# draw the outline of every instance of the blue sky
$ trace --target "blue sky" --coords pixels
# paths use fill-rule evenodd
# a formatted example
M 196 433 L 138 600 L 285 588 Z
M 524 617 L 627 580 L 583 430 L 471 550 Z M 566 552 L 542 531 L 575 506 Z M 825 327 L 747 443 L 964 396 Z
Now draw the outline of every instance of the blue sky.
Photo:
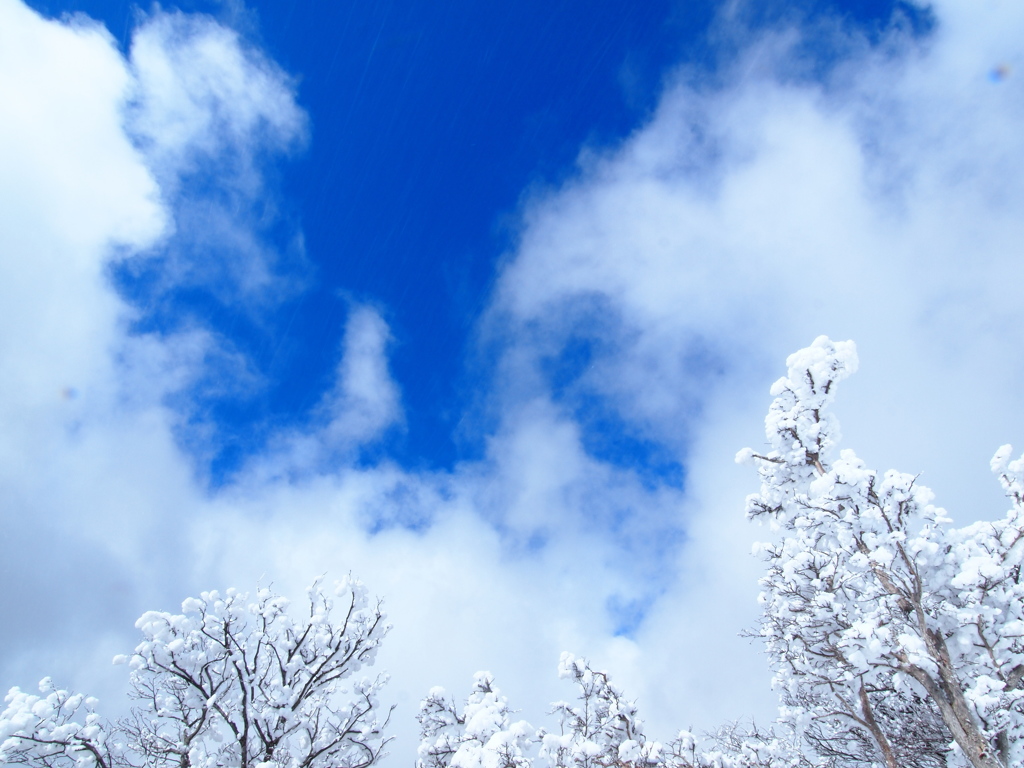
M 858 341 L 862 366 L 837 405 L 848 442 L 873 466 L 919 472 L 960 522 L 1004 509 L 986 460 L 1001 443 L 1022 442 L 1020 285 L 1024 192 L 1020 34 L 1024 20 L 1013 2 L 957 3 L 528 3 L 188 4 L 139 10 L 125 3 L 0 3 L 0 94 L 12 116 L 0 128 L 0 514 L 0 610 L 16 630 L 0 638 L 2 679 L 25 687 L 46 673 L 116 704 L 123 679 L 106 661 L 133 646 L 133 620 L 146 608 L 170 609 L 199 589 L 270 582 L 295 595 L 316 576 L 355 572 L 386 599 L 395 629 L 381 662 L 392 671 L 399 759 L 410 756 L 415 703 L 432 684 L 466 688 L 476 669 L 489 669 L 528 718 L 562 695 L 553 671 L 562 649 L 593 657 L 638 698 L 657 735 L 752 715 L 769 718 L 774 702 L 761 656 L 738 632 L 756 622 L 758 562 L 748 554 L 759 532 L 740 513 L 757 477 L 731 461 L 739 447 L 759 444 L 770 382 L 783 373 L 785 356 L 823 333 Z
M 324 7 L 271 3 L 238 11 L 215 4 L 184 5 L 183 10 L 212 13 L 237 24 L 296 80 L 298 101 L 311 118 L 308 139 L 290 160 L 274 168 L 273 190 L 281 207 L 263 234 L 274 247 L 286 253 L 301 232 L 304 259 L 292 266 L 304 287 L 254 318 L 210 295 L 217 289 L 181 290 L 148 318 L 155 328 L 175 327 L 186 312 L 233 338 L 265 376 L 265 390 L 247 400 L 210 403 L 221 441 L 214 464 L 215 483 L 266 437 L 268 426 L 304 418 L 331 376 L 350 298 L 378 303 L 388 316 L 396 340 L 390 363 L 408 404 L 405 429 L 388 444 L 389 454 L 411 465 L 450 468 L 457 459 L 479 454 L 479 427 L 458 428 L 470 410 L 487 362 L 474 359 L 473 329 L 487 302 L 498 260 L 515 244 L 519 199 L 533 187 L 554 184 L 571 172 L 582 145 L 608 146 L 622 139 L 655 107 L 665 72 L 684 57 L 701 61 L 712 6 L 549 3 L 487 9 L 475 3 L 366 3 Z M 129 30 L 136 10 L 120 3 L 45 5 L 52 15 L 72 8 L 103 19 L 111 30 Z M 123 289 L 145 306 L 145 288 L 127 279 Z
M 373 302 L 386 314 L 394 341 L 389 362 L 406 404 L 404 428 L 387 435 L 385 453 L 407 466 L 450 469 L 460 459 L 479 458 L 486 427 L 477 397 L 489 374 L 488 354 L 475 339 L 478 320 L 487 305 L 499 260 L 515 247 L 522 201 L 572 175 L 580 150 L 613 147 L 651 115 L 667 78 L 678 66 L 693 67 L 699 78 L 713 78 L 735 43 L 721 38 L 799 18 L 811 25 L 824 16 L 873 37 L 898 14 L 925 28 L 928 13 L 902 3 L 759 4 L 740 10 L 731 25 L 715 24 L 713 3 L 522 3 L 499 8 L 471 3 L 385 2 L 337 5 L 192 3 L 179 6 L 185 12 L 211 14 L 236 28 L 292 77 L 298 103 L 309 117 L 307 134 L 267 171 L 272 211 L 259 210 L 264 201 L 249 201 L 261 238 L 281 256 L 276 269 L 299 284 L 266 301 L 257 312 L 235 303 L 214 275 L 166 290 L 159 260 L 139 270 L 118 270 L 122 293 L 143 311 L 139 330 L 170 331 L 195 321 L 224 335 L 246 356 L 260 378 L 259 389 L 206 398 L 194 418 L 216 433 L 204 445 L 199 468 L 219 484 L 263 445 L 272 429 L 304 420 L 329 383 L 351 301 Z M 681 474 L 654 446 L 637 441 L 592 399 L 578 408 L 594 451 L 659 472 Z M 77 11 L 102 20 L 125 48 L 142 9 L 127 3 L 35 3 L 51 17 Z M 584 338 L 549 363 L 554 379 L 570 377 L 589 347 Z M 819 75 L 835 60 L 834 41 L 822 38 L 810 42 Z M 199 190 L 217 182 L 201 173 L 188 181 Z

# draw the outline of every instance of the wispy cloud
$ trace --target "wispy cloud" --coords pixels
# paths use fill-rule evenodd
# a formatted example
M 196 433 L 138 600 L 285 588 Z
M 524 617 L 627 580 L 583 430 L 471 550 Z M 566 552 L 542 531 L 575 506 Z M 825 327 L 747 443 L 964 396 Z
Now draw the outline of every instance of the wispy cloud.
M 302 284 L 304 255 L 298 234 L 292 247 L 282 254 L 268 236 L 279 216 L 274 191 L 267 184 L 268 161 L 303 147 L 308 137 L 307 115 L 296 103 L 294 81 L 258 49 L 247 43 L 239 34 L 205 15 L 158 11 L 144 19 L 133 35 L 127 65 L 132 84 L 124 108 L 126 133 L 145 156 L 146 165 L 158 181 L 164 203 L 173 212 L 171 232 L 148 257 L 126 267 L 126 288 L 142 294 L 149 303 L 159 302 L 178 289 L 200 289 L 219 302 L 260 309 L 293 295 Z M 160 318 L 164 324 L 174 324 L 173 309 Z
M 245 468 L 246 482 L 260 485 L 310 474 L 329 474 L 340 469 L 360 464 L 360 451 L 370 445 L 379 443 L 389 430 L 400 428 L 404 421 L 400 392 L 389 371 L 387 353 L 391 338 L 389 328 L 379 313 L 369 306 L 354 304 L 350 308 L 333 384 L 312 409 L 303 428 L 278 431 L 264 451 L 254 456 Z M 396 517 L 390 513 L 384 513 L 383 517 Z

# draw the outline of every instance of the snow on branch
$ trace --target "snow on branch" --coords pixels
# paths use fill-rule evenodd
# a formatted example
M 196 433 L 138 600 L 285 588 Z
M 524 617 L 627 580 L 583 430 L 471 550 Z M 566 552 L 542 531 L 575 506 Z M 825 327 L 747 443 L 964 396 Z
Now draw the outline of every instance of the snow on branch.
M 849 448 L 832 457 L 839 440 L 838 422 L 828 409 L 836 394 L 836 384 L 856 369 L 854 344 L 821 338 L 788 359 L 789 373 L 772 387 L 773 400 L 765 424 L 770 450 L 760 455 L 747 448 L 736 457 L 756 463 L 762 490 L 747 499 L 747 515 L 769 521 L 780 538 L 758 546 L 768 570 L 761 582 L 764 611 L 760 630 L 782 699 L 780 723 L 817 754 L 865 765 L 880 764 L 893 768 L 946 765 L 946 759 L 964 760 L 975 768 L 1004 768 L 1024 761 L 1024 590 L 1020 572 L 1024 543 L 1024 508 L 1021 501 L 1024 459 L 1010 463 L 1011 447 L 1003 446 L 991 463 L 1014 506 L 1004 519 L 955 529 L 943 510 L 932 505 L 933 494 L 910 474 L 869 469 Z
M 308 606 L 293 615 L 288 600 L 269 589 L 259 589 L 253 599 L 236 590 L 205 592 L 182 603 L 181 614 L 149 611 L 135 624 L 144 636 L 131 657 L 117 656 L 115 663 L 129 662 L 134 706 L 128 718 L 110 727 L 93 712 L 95 701 L 55 689 L 46 679 L 41 685 L 43 696 L 28 696 L 15 687 L 7 696 L 7 708 L 0 717 L 0 761 L 49 768 L 220 768 L 367 768 L 380 758 L 389 739 L 384 733 L 391 713 L 379 717 L 378 694 L 388 677 L 355 677 L 361 669 L 372 664 L 378 648 L 389 628 L 379 603 L 371 603 L 361 582 L 346 578 L 328 592 L 319 581 L 308 590 Z

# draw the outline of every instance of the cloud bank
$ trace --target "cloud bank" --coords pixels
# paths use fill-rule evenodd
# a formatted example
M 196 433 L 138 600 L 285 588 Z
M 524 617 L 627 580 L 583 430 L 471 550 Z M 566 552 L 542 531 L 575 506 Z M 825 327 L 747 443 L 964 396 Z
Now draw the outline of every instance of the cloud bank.
M 146 325 L 154 315 L 174 316 L 174 291 L 199 284 L 224 301 L 246 302 L 254 315 L 300 285 L 264 235 L 269 193 L 264 172 L 306 141 L 307 123 L 290 77 L 235 33 L 206 17 L 156 12 L 141 23 L 125 58 L 104 29 L 84 19 L 45 20 L 14 0 L 0 1 L 0 95 L 14 117 L 0 125 L 0 481 L 3 521 L 0 610 L 13 630 L 0 638 L 2 679 L 25 686 L 45 673 L 111 702 L 123 681 L 107 660 L 133 645 L 132 622 L 145 609 L 170 609 L 197 589 L 268 582 L 293 595 L 321 573 L 355 572 L 384 597 L 395 628 L 380 662 L 392 671 L 399 734 L 394 759 L 410 759 L 416 702 L 432 684 L 463 691 L 476 669 L 488 669 L 526 718 L 539 718 L 548 701 L 563 697 L 553 669 L 563 648 L 593 657 L 638 698 L 655 734 L 771 712 L 773 699 L 759 651 L 736 634 L 755 620 L 757 564 L 748 552 L 759 535 L 739 514 L 756 478 L 730 460 L 740 446 L 759 443 L 768 388 L 787 354 L 822 333 L 858 341 L 863 368 L 838 399 L 848 443 L 874 465 L 921 473 L 958 521 L 1000 514 L 1003 507 L 986 463 L 997 445 L 1022 439 L 1020 281 L 1024 199 L 1020 41 L 1024 11 L 1012 2 L 935 3 L 936 28 L 923 40 L 894 29 L 879 45 L 833 30 L 841 57 L 822 79 L 806 76 L 799 29 L 755 33 L 714 79 L 686 69 L 673 73 L 656 113 L 619 146 L 585 149 L 570 181 L 524 200 L 517 248 L 504 260 L 478 336 L 498 361 L 481 387 L 492 420 L 484 457 L 446 472 L 416 472 L 368 449 L 403 424 L 401 385 L 389 374 L 387 308 L 352 305 L 334 380 L 304 424 L 284 429 L 229 482 L 209 488 L 191 430 L 204 388 L 258 386 L 259 372 L 231 344 L 194 321 Z M 119 290 L 111 276 L 118 268 L 147 278 L 143 292 Z

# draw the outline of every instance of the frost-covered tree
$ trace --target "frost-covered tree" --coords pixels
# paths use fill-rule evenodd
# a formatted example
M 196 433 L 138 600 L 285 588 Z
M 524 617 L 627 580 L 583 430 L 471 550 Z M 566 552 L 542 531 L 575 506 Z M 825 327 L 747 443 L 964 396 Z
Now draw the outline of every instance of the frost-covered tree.
M 5 699 L 5 708 L 0 715 L 0 763 L 46 766 L 50 768 L 85 768 L 91 766 L 110 768 L 119 763 L 119 751 L 111 742 L 110 734 L 104 722 L 95 711 L 96 700 L 56 688 L 49 677 L 39 682 L 40 695 L 26 693 L 17 688 L 11 688 Z
M 824 768 L 830 764 L 805 754 L 789 737 L 789 731 L 782 736 L 772 730 L 762 731 L 752 724 L 748 727 L 743 727 L 738 723 L 731 723 L 701 737 L 687 730 L 682 731 L 668 744 L 663 752 L 663 763 L 666 768 Z
M 1024 547 L 1024 458 L 1010 462 L 1011 447 L 1002 447 L 991 463 L 1013 505 L 1004 519 L 954 529 L 943 510 L 932 505 L 932 494 L 911 475 L 870 470 L 850 449 L 833 456 L 839 438 L 836 418 L 827 411 L 840 381 L 855 371 L 857 360 L 853 342 L 833 342 L 823 337 L 788 359 L 789 373 L 772 387 L 773 401 L 766 422 L 768 452 L 741 451 L 737 458 L 756 461 L 762 481 L 761 491 L 747 499 L 748 516 L 769 521 L 779 538 L 760 547 L 769 569 L 762 581 L 764 610 L 761 630 L 782 696 L 780 724 L 803 739 L 803 745 L 826 759 L 831 748 L 840 765 L 943 765 L 947 743 L 955 742 L 954 759 L 978 768 L 1004 768 L 1024 762 L 1024 585 L 1020 581 Z
M 560 677 L 574 682 L 578 691 L 576 703 L 558 702 L 551 706 L 560 720 L 558 733 L 541 730 L 538 735 L 542 742 L 541 755 L 552 768 L 594 768 L 612 766 L 637 766 L 658 763 L 660 744 L 646 741 L 635 703 L 625 698 L 619 688 L 611 683 L 607 672 L 592 669 L 586 660 L 563 652 L 558 668 Z
M 472 691 L 461 713 L 441 688 L 433 688 L 422 702 L 418 718 L 421 728 L 418 768 L 527 768 L 535 762 L 529 751 L 539 744 L 538 759 L 550 768 L 630 768 L 659 765 L 659 744 L 646 741 L 634 702 L 627 700 L 605 672 L 592 669 L 586 660 L 564 652 L 559 663 L 559 676 L 576 684 L 577 696 L 575 703 L 557 702 L 552 705 L 552 714 L 559 716 L 557 730 L 549 731 L 542 728 L 535 733 L 526 721 L 510 722 L 511 709 L 494 685 L 490 673 L 477 673 Z
M 896 763 L 903 768 L 948 768 L 951 756 L 951 737 L 936 707 L 923 696 L 904 686 L 895 689 L 869 692 L 867 696 L 875 729 L 886 735 Z M 801 735 L 822 768 L 872 768 L 880 764 L 880 751 L 870 729 L 861 724 L 859 716 L 815 719 L 807 724 Z M 792 708 L 809 711 L 822 705 L 836 709 L 835 699 L 817 703 L 784 691 L 782 696 L 784 718 Z
M 478 672 L 475 676 L 472 690 L 461 713 L 453 701 L 447 698 L 442 687 L 433 688 L 422 702 L 417 719 L 421 728 L 421 741 L 417 768 L 528 768 L 531 762 L 526 753 L 533 742 L 531 725 L 524 721 L 510 722 L 511 711 L 506 699 L 494 685 L 493 677 L 487 672 Z
M 371 663 L 388 628 L 378 604 L 371 604 L 363 585 L 348 578 L 337 584 L 332 597 L 317 581 L 308 591 L 308 609 L 299 616 L 288 615 L 289 601 L 267 589 L 259 590 L 254 601 L 236 590 L 206 593 L 183 602 L 181 614 L 147 612 L 136 622 L 144 637 L 132 656 L 114 660 L 130 663 L 134 706 L 128 719 L 107 727 L 93 711 L 93 701 L 54 689 L 44 680 L 44 697 L 27 696 L 15 688 L 8 694 L 6 711 L 0 717 L 0 761 L 58 768 L 73 764 L 80 767 L 213 768 L 218 765 L 250 768 L 366 768 L 378 760 L 387 741 L 382 732 L 389 716 L 379 719 L 377 695 L 386 677 L 355 679 L 352 675 Z

